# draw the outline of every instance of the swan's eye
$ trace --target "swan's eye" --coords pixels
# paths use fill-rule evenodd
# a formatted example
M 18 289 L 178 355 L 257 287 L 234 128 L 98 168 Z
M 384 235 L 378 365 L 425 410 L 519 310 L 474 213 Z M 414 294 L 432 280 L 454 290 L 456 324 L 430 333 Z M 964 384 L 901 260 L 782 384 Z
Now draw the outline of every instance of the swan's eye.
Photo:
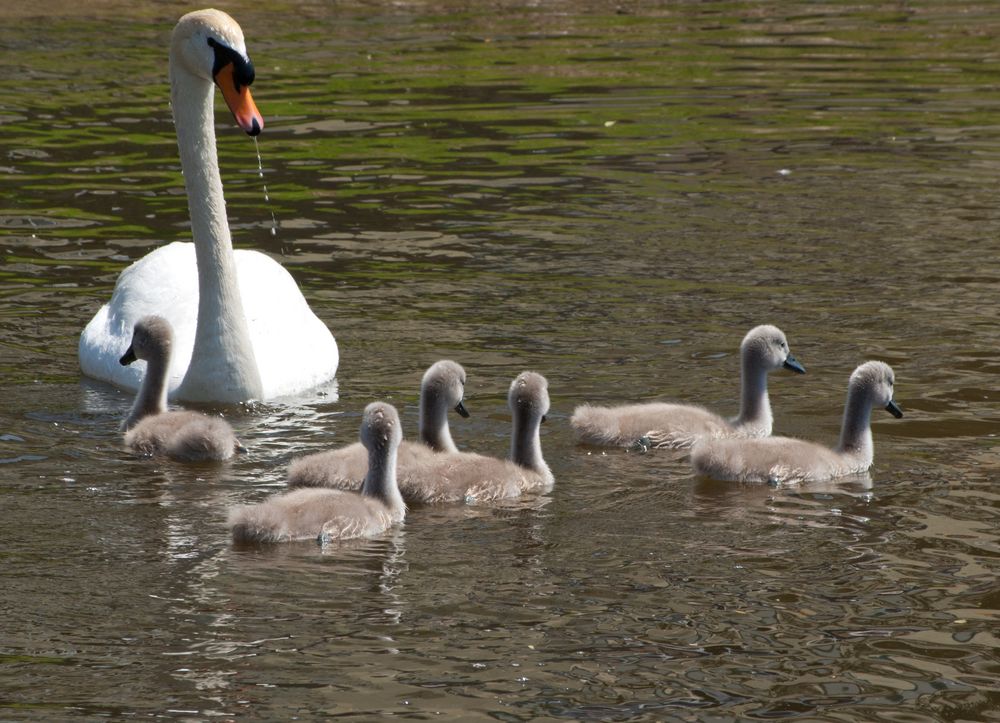
M 229 64 L 233 64 L 233 76 L 236 83 L 236 90 L 239 91 L 242 86 L 251 86 L 255 77 L 254 65 L 238 52 L 227 45 L 209 36 L 207 42 L 214 52 L 214 63 L 212 71 L 213 78 L 217 75 L 223 67 Z

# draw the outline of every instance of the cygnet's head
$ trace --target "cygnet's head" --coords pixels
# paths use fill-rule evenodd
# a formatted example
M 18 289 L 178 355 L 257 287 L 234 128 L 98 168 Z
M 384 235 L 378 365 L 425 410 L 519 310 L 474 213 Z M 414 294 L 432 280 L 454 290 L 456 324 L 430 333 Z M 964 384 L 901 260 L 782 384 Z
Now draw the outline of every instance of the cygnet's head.
M 423 377 L 421 384 L 423 403 L 428 402 L 432 399 L 438 399 L 449 408 L 454 408 L 457 413 L 463 417 L 469 417 L 469 413 L 463 403 L 466 380 L 466 374 L 462 366 L 452 360 L 440 360 L 429 367 Z
M 169 323 L 162 317 L 153 315 L 141 318 L 134 326 L 132 341 L 129 347 L 120 359 L 120 365 L 127 366 L 138 359 L 148 361 L 152 359 L 165 360 L 169 358 L 172 342 L 172 329 Z
M 242 29 L 232 17 L 220 10 L 209 9 L 191 12 L 181 17 L 174 29 L 171 40 L 171 56 L 174 63 L 188 71 L 192 75 L 214 83 L 219 86 L 226 102 L 240 127 L 251 136 L 257 136 L 263 128 L 263 119 L 251 97 L 249 89 L 255 78 L 255 71 L 247 52 Z
M 375 402 L 368 405 L 363 413 L 360 435 L 361 442 L 369 451 L 386 449 L 391 450 L 399 446 L 402 439 L 402 430 L 397 410 L 391 404 L 380 402 Z
M 788 343 L 784 333 L 774 325 L 760 325 L 750 330 L 744 338 L 741 344 L 741 357 L 745 363 L 751 363 L 754 367 L 768 371 L 778 370 L 782 367 L 801 374 L 806 372 L 805 368 L 791 355 Z
M 903 412 L 893 399 L 894 389 L 894 372 L 888 364 L 880 361 L 868 361 L 857 367 L 850 377 L 849 388 L 852 393 L 859 392 L 863 394 L 870 400 L 872 408 L 880 407 L 885 409 L 897 418 L 902 418 Z
M 534 372 L 526 371 L 517 376 L 513 381 L 510 387 L 508 397 L 508 404 L 512 414 L 516 418 L 532 421 L 545 421 L 545 416 L 551 407 L 547 387 L 547 380 L 541 375 Z

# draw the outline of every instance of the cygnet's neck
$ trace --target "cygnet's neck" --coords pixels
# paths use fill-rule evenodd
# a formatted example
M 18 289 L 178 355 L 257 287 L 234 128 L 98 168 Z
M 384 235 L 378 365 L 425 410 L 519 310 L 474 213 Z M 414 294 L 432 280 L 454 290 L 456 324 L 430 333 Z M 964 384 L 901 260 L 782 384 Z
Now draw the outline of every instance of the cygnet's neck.
M 449 409 L 445 400 L 438 391 L 430 386 L 421 389 L 419 433 L 421 441 L 436 451 L 441 452 L 459 452 L 451 436 L 447 417 Z
M 368 448 L 368 471 L 363 481 L 361 491 L 364 495 L 377 498 L 387 506 L 395 519 L 402 519 L 406 508 L 397 483 L 396 468 L 398 443 L 375 444 Z
M 214 84 L 192 74 L 177 61 L 172 51 L 170 61 L 171 101 L 187 195 L 198 269 L 199 287 L 198 319 L 193 352 L 187 373 L 177 392 L 178 397 L 187 400 L 244 401 L 261 398 L 263 390 L 243 309 L 218 163 L 214 125 Z
M 843 454 L 849 454 L 859 458 L 862 463 L 870 464 L 874 455 L 874 448 L 872 434 L 870 425 L 872 404 L 870 391 L 862 386 L 858 385 L 849 387 L 843 420 L 840 440 L 837 451 Z
M 540 431 L 541 417 L 519 411 L 513 417 L 512 437 L 510 458 L 514 463 L 543 475 L 549 474 L 549 469 L 542 456 L 540 438 Z
M 752 426 L 765 436 L 770 435 L 773 424 L 773 418 L 767 390 L 767 370 L 751 355 L 745 355 L 741 360 L 741 403 L 739 416 L 732 420 L 732 424 L 737 427 Z
M 122 425 L 124 430 L 129 430 L 145 417 L 162 413 L 166 410 L 167 392 L 167 377 L 169 368 L 170 356 L 169 350 L 164 350 L 162 354 L 157 354 L 148 359 L 144 376 L 130 413 Z

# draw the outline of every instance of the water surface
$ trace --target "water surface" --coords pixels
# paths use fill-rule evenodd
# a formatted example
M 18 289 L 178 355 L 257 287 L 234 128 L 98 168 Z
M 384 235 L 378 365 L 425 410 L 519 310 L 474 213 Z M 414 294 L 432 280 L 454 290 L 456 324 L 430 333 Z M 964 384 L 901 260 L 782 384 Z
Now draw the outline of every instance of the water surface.
M 0 11 L 0 391 L 0 485 L 4 525 L 1 717 L 14 719 L 383 716 L 450 719 L 711 720 L 798 718 L 813 720 L 987 720 L 1000 708 L 998 556 L 998 271 L 1000 139 L 996 13 L 986 4 L 926 2 L 872 6 L 841 3 L 346 3 L 287 2 L 232 10 L 243 26 L 257 71 L 254 93 L 268 124 L 260 139 L 263 179 L 252 143 L 218 110 L 220 159 L 236 246 L 266 250 L 286 265 L 342 347 L 338 384 L 325 395 L 226 412 L 253 453 L 218 469 L 135 459 L 121 450 L 117 428 L 129 395 L 79 377 L 76 339 L 127 264 L 167 241 L 187 238 L 188 218 L 167 99 L 165 43 L 182 4 L 17 5 Z M 363 405 L 376 398 L 394 402 L 413 431 L 421 372 L 438 357 L 456 358 L 467 368 L 469 420 L 452 420 L 460 447 L 502 456 L 507 446 L 506 385 L 526 367 L 547 376 L 554 404 L 542 441 L 558 483 L 550 495 L 498 507 L 419 509 L 384 539 L 329 547 L 231 548 L 223 524 L 227 507 L 274 494 L 292 457 L 355 439 Z M 776 432 L 834 443 L 849 372 L 867 357 L 893 364 L 904 420 L 875 416 L 876 463 L 868 478 L 791 489 L 734 486 L 693 477 L 683 456 L 595 450 L 575 445 L 567 421 L 576 403 L 681 398 L 736 412 L 737 344 L 752 325 L 779 324 L 809 374 L 772 376 Z

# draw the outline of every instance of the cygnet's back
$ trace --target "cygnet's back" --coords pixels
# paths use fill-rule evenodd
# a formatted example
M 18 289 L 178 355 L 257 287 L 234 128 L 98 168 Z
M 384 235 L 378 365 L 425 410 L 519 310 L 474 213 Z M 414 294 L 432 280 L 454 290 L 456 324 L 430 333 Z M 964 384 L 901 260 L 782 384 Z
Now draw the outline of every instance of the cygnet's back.
M 127 447 L 144 456 L 154 456 L 162 454 L 179 461 L 195 462 L 202 461 L 224 461 L 243 448 L 229 424 L 222 419 L 190 411 L 179 411 L 166 412 L 145 418 L 124 434 L 124 441 Z
M 470 416 L 463 403 L 466 379 L 465 369 L 452 360 L 440 360 L 427 369 L 421 381 L 419 442 L 403 441 L 399 449 L 397 468 L 404 471 L 417 461 L 439 452 L 458 452 L 450 434 L 447 415 L 452 408 L 463 417 Z M 342 489 L 357 489 L 367 470 L 367 453 L 359 442 L 341 448 L 313 454 L 294 460 L 289 467 L 287 483 L 289 487 L 328 487 Z
M 757 437 L 769 435 L 774 424 L 767 389 L 767 374 L 782 367 L 803 374 L 806 369 L 791 355 L 784 332 L 772 325 L 761 325 L 749 331 L 741 343 L 741 406 L 739 415 L 729 420 L 697 405 L 658 402 L 606 407 L 587 405 L 577 407 L 570 421 L 580 441 L 588 444 L 630 447 L 640 443 L 657 447 L 688 448 L 702 437 Z
M 430 504 L 461 501 L 482 502 L 517 497 L 526 492 L 541 492 L 550 489 L 554 481 L 551 471 L 542 457 L 539 428 L 550 407 L 546 378 L 534 372 L 523 372 L 512 382 L 508 395 L 508 403 L 512 416 L 511 457 L 507 460 L 469 453 L 443 453 L 415 461 L 400 474 L 400 488 L 406 500 L 412 504 Z
M 870 424 L 871 409 L 882 407 L 898 418 L 903 414 L 893 399 L 894 373 L 888 365 L 877 361 L 869 361 L 859 366 L 850 378 L 842 426 L 840 443 L 833 449 L 812 442 L 784 437 L 772 437 L 760 439 L 704 439 L 694 446 L 691 458 L 693 468 L 698 473 L 715 479 L 757 483 L 785 484 L 826 480 L 866 471 L 873 462 L 874 450 Z
M 703 407 L 665 402 L 652 402 L 610 407 L 583 405 L 577 407 L 571 419 L 571 425 L 576 431 L 581 442 L 594 445 L 630 447 L 634 445 L 645 444 L 658 447 L 679 449 L 689 447 L 702 436 L 719 437 L 735 434 L 735 428 L 725 419 Z
M 402 438 L 401 426 L 395 408 L 386 403 L 372 403 L 367 406 L 362 419 L 361 442 L 367 451 L 369 463 L 360 493 L 326 488 L 304 488 L 277 495 L 260 504 L 234 508 L 229 514 L 228 522 L 234 541 L 248 543 L 267 543 L 297 540 L 318 539 L 322 541 L 376 536 L 404 519 L 406 508 L 396 483 L 396 454 Z
M 165 455 L 179 461 L 222 461 L 243 449 L 229 424 L 220 418 L 212 417 L 193 411 L 166 411 L 166 380 L 169 367 L 173 335 L 169 323 L 161 317 L 153 315 L 141 318 L 134 326 L 132 342 L 119 361 L 123 366 L 140 359 L 147 362 L 146 372 L 130 414 L 123 423 L 125 444 L 134 451 L 146 456 Z

